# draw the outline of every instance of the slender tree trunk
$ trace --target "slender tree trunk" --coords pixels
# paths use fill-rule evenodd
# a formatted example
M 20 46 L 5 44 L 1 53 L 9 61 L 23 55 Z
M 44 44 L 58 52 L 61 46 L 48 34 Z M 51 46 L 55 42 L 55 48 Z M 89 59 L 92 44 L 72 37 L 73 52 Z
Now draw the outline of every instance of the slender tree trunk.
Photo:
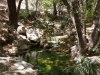
M 38 4 L 38 0 L 36 0 L 36 10 L 37 12 Z
M 53 2 L 53 13 L 54 19 L 57 18 L 57 11 L 56 4 L 57 3 Z
M 83 5 L 83 1 L 85 0 L 78 0 L 79 2 L 79 9 L 80 13 L 81 23 L 83 29 L 82 30 L 84 42 L 87 42 L 86 37 L 86 26 L 85 15 L 84 17 L 85 13 L 83 9 L 84 8 Z
M 83 30 L 82 28 L 83 34 L 83 38 L 85 43 L 89 42 L 87 41 L 86 32 L 86 20 L 84 18 L 82 21 Z
M 100 0 L 98 0 L 97 3 L 94 13 L 93 19 L 94 23 L 98 21 L 99 21 L 100 13 Z
M 21 5 L 21 4 L 23 0 L 20 0 L 18 4 L 18 6 L 16 10 L 17 18 L 17 23 L 18 21 L 18 17 Z
M 28 15 L 29 13 L 28 2 L 28 0 L 25 0 L 26 7 L 26 11 Z
M 100 31 L 97 30 L 100 29 L 100 0 L 98 0 L 95 10 L 93 20 L 93 25 L 95 25 L 95 27 L 91 35 L 91 39 L 90 44 L 92 49 L 95 45 L 96 45 L 99 39 L 100 33 Z
M 83 10 L 83 1 L 81 0 L 79 0 L 80 12 L 83 13 L 84 13 Z
M 62 1 L 67 8 L 67 11 L 70 15 L 71 10 L 70 12 L 70 9 L 71 8 L 67 0 L 62 0 Z
M 38 14 L 37 13 L 38 7 L 38 0 L 34 1 L 36 2 L 35 5 L 35 11 L 34 15 Z

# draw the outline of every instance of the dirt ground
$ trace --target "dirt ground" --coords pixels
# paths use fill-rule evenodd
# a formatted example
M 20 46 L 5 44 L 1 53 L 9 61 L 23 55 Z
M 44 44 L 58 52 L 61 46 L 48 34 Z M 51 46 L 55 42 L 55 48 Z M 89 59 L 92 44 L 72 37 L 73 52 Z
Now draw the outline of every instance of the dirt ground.
M 8 21 L 8 13 L 6 11 L 2 10 L 0 10 L 0 22 Z
M 8 19 L 8 13 L 6 11 L 7 5 L 6 0 L 0 0 L 0 22 L 1 22 Z

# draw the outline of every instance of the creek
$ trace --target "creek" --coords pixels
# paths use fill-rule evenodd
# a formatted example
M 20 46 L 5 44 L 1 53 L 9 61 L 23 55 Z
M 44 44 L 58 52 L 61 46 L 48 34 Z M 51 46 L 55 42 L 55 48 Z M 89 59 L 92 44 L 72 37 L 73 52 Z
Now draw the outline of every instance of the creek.
M 51 49 L 45 49 L 37 47 L 35 48 L 33 48 L 29 50 L 27 50 L 23 53 L 22 53 L 21 57 L 22 55 L 23 60 L 24 60 L 29 63 L 30 63 L 34 66 L 33 69 L 37 69 L 38 71 L 38 75 L 70 75 L 71 69 L 70 71 L 70 66 L 71 68 L 73 64 L 74 66 L 74 64 L 71 58 L 70 53 L 69 51 L 65 52 L 63 47 L 55 47 Z

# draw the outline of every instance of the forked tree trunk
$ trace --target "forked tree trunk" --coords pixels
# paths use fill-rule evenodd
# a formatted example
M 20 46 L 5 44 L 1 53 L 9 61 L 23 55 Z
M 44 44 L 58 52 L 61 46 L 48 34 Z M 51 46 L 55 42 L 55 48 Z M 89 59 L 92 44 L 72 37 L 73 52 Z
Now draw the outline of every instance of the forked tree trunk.
M 73 0 L 72 3 L 72 8 L 73 14 L 74 18 L 73 16 L 75 22 L 75 26 L 77 34 L 77 37 L 79 50 L 81 54 L 86 53 L 85 49 L 86 45 L 84 41 L 81 29 L 81 23 L 79 17 L 79 8 L 78 4 L 79 6 L 79 1 L 77 0 Z
M 70 6 L 67 0 L 62 0 L 65 6 L 67 6 L 67 10 L 70 15 L 70 16 L 72 19 L 74 25 L 76 29 L 77 36 L 78 44 L 78 49 L 81 55 L 82 54 L 87 51 L 85 51 L 86 45 L 84 41 L 81 29 L 81 23 L 79 17 L 79 16 L 78 12 L 79 14 L 78 10 L 79 11 L 78 7 L 79 3 L 78 0 L 73 0 L 72 5 Z M 72 9 L 71 10 L 71 8 L 72 8 Z
M 88 43 L 86 43 L 83 37 L 83 33 L 82 34 L 81 27 L 80 28 L 81 24 L 79 17 L 79 9 L 78 11 L 79 7 L 78 4 L 79 6 L 79 1 L 77 0 L 73 0 L 71 5 L 69 4 L 67 0 L 62 0 L 65 6 L 67 6 L 68 14 L 69 12 L 71 19 L 72 17 L 73 23 L 75 26 L 77 34 L 78 46 L 78 48 L 80 52 L 80 54 L 83 54 L 85 52 L 86 53 L 88 48 L 89 48 L 90 52 L 89 50 L 89 54 L 92 49 L 97 43 L 99 39 L 100 35 L 100 31 L 98 31 L 98 28 L 100 30 L 100 0 L 97 1 L 97 5 L 95 9 L 93 21 L 93 23 L 95 26 L 95 27 L 91 35 L 91 40 L 88 41 L 90 42 L 87 49 L 87 46 L 86 46 Z M 91 9 L 91 4 L 87 7 L 90 7 Z M 86 31 L 84 31 L 85 35 L 86 33 Z M 83 28 L 86 29 L 86 27 Z
M 17 8 L 16 7 L 16 0 L 7 0 L 9 13 L 9 20 L 11 25 L 14 26 L 15 29 L 17 29 L 18 25 L 18 16 L 21 4 L 22 0 L 20 0 Z

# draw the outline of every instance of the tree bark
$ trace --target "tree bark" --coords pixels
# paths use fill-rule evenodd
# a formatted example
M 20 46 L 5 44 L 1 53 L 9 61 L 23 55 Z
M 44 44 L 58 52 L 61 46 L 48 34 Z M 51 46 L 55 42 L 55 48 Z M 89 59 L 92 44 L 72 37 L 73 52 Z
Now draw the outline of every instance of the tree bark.
M 57 13 L 56 2 L 53 2 L 53 13 L 54 19 L 57 18 Z
M 79 4 L 81 13 L 83 13 L 83 1 L 81 0 L 79 0 Z
M 76 29 L 77 36 L 78 44 L 78 48 L 81 54 L 82 54 L 86 51 L 84 51 L 85 47 L 85 42 L 84 42 L 82 33 L 81 28 L 81 23 L 79 17 L 78 11 L 79 11 L 78 7 L 79 3 L 78 0 L 74 0 L 72 1 L 72 5 L 70 6 L 67 0 L 62 0 L 65 6 L 67 6 L 67 10 L 70 15 L 71 18 Z M 72 8 L 72 9 L 71 10 L 71 8 Z
M 16 1 L 14 0 L 7 0 L 9 13 L 9 18 L 10 24 L 14 26 L 16 28 L 18 24 L 16 23 L 18 23 L 17 20 L 16 7 Z
M 98 0 L 97 3 L 94 13 L 93 19 L 93 23 L 97 23 L 95 22 L 99 21 L 100 13 L 100 0 Z
M 77 0 L 73 0 L 72 3 L 72 9 L 74 17 L 75 22 L 75 26 L 78 38 L 77 37 L 78 41 L 79 49 L 81 54 L 82 54 L 87 51 L 84 50 L 86 46 L 84 45 L 86 45 L 83 39 L 83 37 L 81 29 L 81 23 L 79 17 L 79 8 L 78 10 L 79 1 Z
M 16 10 L 17 16 L 18 16 L 20 10 L 21 4 L 23 0 L 20 0 L 18 4 L 18 6 Z
M 67 11 L 70 15 L 70 8 L 71 8 L 67 0 L 62 0 L 62 1 L 67 8 Z
M 18 16 L 21 4 L 22 0 L 20 0 L 17 8 L 16 7 L 16 0 L 7 0 L 9 13 L 9 20 L 11 25 L 14 26 L 15 29 L 17 29 L 18 25 Z
M 35 10 L 34 15 L 37 15 L 38 5 L 38 0 L 35 0 L 36 4 L 35 2 Z
M 97 3 L 94 13 L 93 20 L 93 25 L 95 25 L 95 27 L 91 35 L 91 39 L 90 44 L 92 49 L 95 45 L 96 45 L 99 39 L 100 33 L 99 28 L 100 30 L 100 0 L 98 0 Z
M 26 7 L 26 11 L 28 15 L 29 13 L 28 2 L 28 0 L 25 0 Z

